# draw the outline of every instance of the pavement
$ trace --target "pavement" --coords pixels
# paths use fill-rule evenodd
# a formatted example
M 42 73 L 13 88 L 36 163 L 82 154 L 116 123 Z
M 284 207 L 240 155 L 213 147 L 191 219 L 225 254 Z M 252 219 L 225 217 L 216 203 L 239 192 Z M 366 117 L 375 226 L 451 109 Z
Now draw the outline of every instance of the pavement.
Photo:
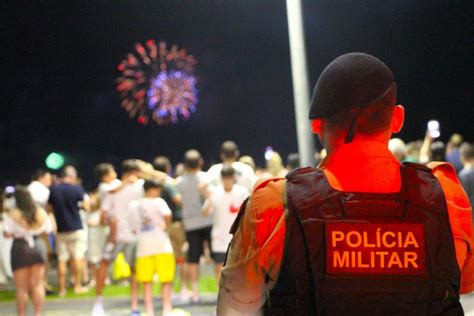
M 47 298 L 43 310 L 45 316 L 74 316 L 91 315 L 92 308 L 94 303 L 94 298 Z M 217 293 L 201 293 L 200 303 L 192 304 L 188 301 L 181 300 L 179 295 L 173 295 L 173 307 L 183 310 L 189 313 L 193 316 L 206 316 L 213 315 L 216 309 Z M 129 297 L 121 296 L 117 297 L 104 297 L 104 308 L 107 316 L 116 316 L 130 315 L 130 302 Z M 16 315 L 16 307 L 14 301 L 0 301 L 0 316 L 11 316 Z M 214 272 L 214 268 L 212 264 L 206 263 L 201 265 L 201 275 L 213 276 Z M 0 284 L 0 291 L 14 291 L 14 285 L 11 280 L 5 279 Z M 49 270 L 48 278 L 51 283 L 56 285 L 57 279 L 57 275 L 53 265 L 53 268 Z M 155 314 L 160 316 L 161 304 L 161 300 L 157 295 L 154 300 Z M 33 315 L 33 311 L 31 301 L 28 305 L 27 315 Z M 143 313 L 144 307 L 142 297 L 139 302 L 139 308 Z
M 44 315 L 48 316 L 71 315 L 77 316 L 90 315 L 94 300 L 92 297 L 87 299 L 57 299 L 45 301 Z M 173 299 L 174 307 L 187 311 L 193 316 L 212 316 L 215 310 L 216 298 L 216 294 L 202 294 L 200 303 L 191 305 L 180 301 L 177 297 Z M 106 315 L 111 316 L 121 316 L 130 315 L 129 302 L 128 298 L 123 297 L 104 298 L 104 306 L 106 311 Z M 474 294 L 464 295 L 461 300 L 463 305 L 466 316 L 474 316 Z M 15 302 L 0 302 L 0 315 L 5 316 L 15 315 Z M 159 316 L 160 304 L 160 299 L 155 298 L 155 310 Z M 32 315 L 32 310 L 30 305 L 28 315 Z M 143 308 L 142 301 L 140 306 Z
M 64 316 L 69 315 L 80 316 L 91 315 L 91 311 L 94 303 L 94 298 L 88 298 L 86 299 L 50 299 L 45 302 L 44 311 L 44 315 L 49 316 Z M 173 298 L 173 304 L 175 308 L 181 309 L 189 313 L 193 316 L 208 316 L 213 315 L 216 307 L 216 294 L 201 294 L 201 301 L 197 304 L 191 304 L 183 302 L 178 298 Z M 128 297 L 119 297 L 107 298 L 104 298 L 104 306 L 107 316 L 121 316 L 130 315 L 130 303 Z M 0 315 L 5 316 L 16 315 L 15 302 L 0 302 Z M 155 309 L 156 315 L 160 315 L 161 300 L 155 297 Z M 27 315 L 33 315 L 32 307 L 29 303 Z M 140 307 L 143 312 L 143 301 L 140 301 Z

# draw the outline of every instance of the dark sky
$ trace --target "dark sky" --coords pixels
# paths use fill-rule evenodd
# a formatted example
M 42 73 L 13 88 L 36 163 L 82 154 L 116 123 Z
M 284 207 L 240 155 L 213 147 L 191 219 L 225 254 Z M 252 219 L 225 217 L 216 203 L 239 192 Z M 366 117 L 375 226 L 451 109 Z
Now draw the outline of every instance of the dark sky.
M 285 0 L 159 1 L 155 0 L 47 1 L 4 1 L 0 2 L 1 13 L 2 65 L 0 140 L 0 182 L 27 180 L 36 168 L 44 166 L 44 159 L 50 151 L 64 152 L 90 186 L 92 182 L 92 168 L 98 162 L 109 161 L 117 165 L 125 158 L 136 157 L 149 160 L 158 154 L 166 154 L 175 163 L 180 160 L 184 151 L 192 147 L 201 151 L 208 163 L 218 159 L 218 147 L 223 140 L 234 139 L 240 146 L 243 154 L 251 154 L 262 164 L 264 147 L 270 144 L 284 156 L 297 150 Z M 350 51 L 360 51 L 374 54 L 386 62 L 396 75 L 400 101 L 407 109 L 406 125 L 401 137 L 408 141 L 423 137 L 427 120 L 434 118 L 441 120 L 442 140 L 447 140 L 455 130 L 474 141 L 472 42 L 473 26 L 469 1 L 395 1 L 303 1 L 310 83 L 312 88 L 323 68 L 337 56 Z M 172 126 L 140 126 L 120 108 L 114 82 L 118 74 L 116 68 L 121 59 L 132 50 L 135 42 L 143 42 L 150 38 L 177 44 L 198 58 L 199 98 L 198 110 L 189 121 Z

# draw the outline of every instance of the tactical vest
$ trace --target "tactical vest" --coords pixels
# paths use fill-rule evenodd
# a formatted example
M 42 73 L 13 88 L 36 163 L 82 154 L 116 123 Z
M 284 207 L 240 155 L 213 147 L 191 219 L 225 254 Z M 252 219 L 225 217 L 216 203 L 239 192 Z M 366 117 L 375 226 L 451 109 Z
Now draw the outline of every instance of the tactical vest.
M 317 169 L 305 168 L 295 170 L 287 176 L 287 226 L 284 255 L 277 284 L 270 292 L 264 310 L 266 315 L 449 315 L 464 315 L 459 299 L 460 277 L 446 203 L 441 186 L 428 167 L 416 164 L 404 164 L 401 168 L 402 187 L 399 193 L 389 194 L 340 192 L 331 188 L 323 172 Z

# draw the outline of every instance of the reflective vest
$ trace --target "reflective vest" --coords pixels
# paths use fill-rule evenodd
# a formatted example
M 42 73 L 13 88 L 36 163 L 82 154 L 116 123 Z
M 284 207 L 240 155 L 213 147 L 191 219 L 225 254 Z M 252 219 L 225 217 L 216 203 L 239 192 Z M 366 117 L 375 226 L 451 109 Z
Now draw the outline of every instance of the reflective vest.
M 402 191 L 393 194 L 340 192 L 331 188 L 322 170 L 310 168 L 297 169 L 287 176 L 287 229 L 285 239 L 285 249 L 279 276 L 275 287 L 269 292 L 267 301 L 264 307 L 265 315 L 464 315 L 459 299 L 460 277 L 446 203 L 441 186 L 428 167 L 409 163 L 401 166 Z

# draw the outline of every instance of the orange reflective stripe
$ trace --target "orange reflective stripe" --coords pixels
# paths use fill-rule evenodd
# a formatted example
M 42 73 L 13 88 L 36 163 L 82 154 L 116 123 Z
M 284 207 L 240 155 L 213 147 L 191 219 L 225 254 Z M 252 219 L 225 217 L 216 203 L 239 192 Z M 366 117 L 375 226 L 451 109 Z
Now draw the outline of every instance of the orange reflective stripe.
M 257 228 L 256 235 L 259 247 L 262 247 L 267 241 L 270 236 L 274 232 L 277 225 L 284 212 L 284 205 L 282 197 L 285 189 L 286 181 L 280 178 L 265 180 L 263 183 L 257 184 L 255 189 L 251 196 L 251 201 L 254 209 Z
M 456 175 L 454 168 L 449 163 L 430 163 L 429 166 L 438 180 L 444 193 L 447 204 L 451 226 L 454 237 L 465 239 L 471 249 L 473 248 L 472 239 L 472 212 L 469 200 L 464 191 Z
M 455 242 L 456 256 L 462 274 L 461 281 L 461 293 L 468 293 L 474 290 L 474 240 L 472 218 L 472 209 L 469 200 L 464 191 L 456 175 L 454 168 L 451 164 L 444 162 L 433 162 L 428 165 L 438 180 L 444 193 L 447 204 L 448 211 L 451 228 Z

